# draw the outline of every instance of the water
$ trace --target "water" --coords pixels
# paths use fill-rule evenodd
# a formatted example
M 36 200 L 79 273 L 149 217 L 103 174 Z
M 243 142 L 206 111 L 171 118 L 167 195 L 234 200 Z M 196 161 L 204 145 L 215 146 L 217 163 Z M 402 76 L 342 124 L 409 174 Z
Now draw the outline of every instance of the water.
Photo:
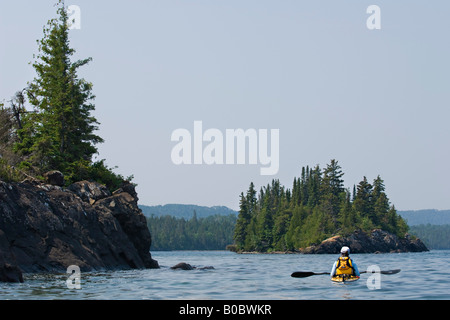
M 331 300 L 415 300 L 446 300 L 450 299 L 450 250 L 419 253 L 379 254 L 355 254 L 351 256 L 362 272 L 370 265 L 378 265 L 382 270 L 401 269 L 400 273 L 393 275 L 381 275 L 380 289 L 370 290 L 367 285 L 367 280 L 371 275 L 362 273 L 360 281 L 344 284 L 332 283 L 327 275 L 319 275 L 306 278 L 293 278 L 289 275 L 294 271 L 305 271 L 322 272 L 329 271 L 338 255 L 310 255 L 248 254 L 242 255 L 224 251 L 198 251 L 152 252 L 152 256 L 159 261 L 160 269 L 81 273 L 81 290 L 68 289 L 66 283 L 69 274 L 24 274 L 24 283 L 9 284 L 0 282 L 0 299 L 23 300 L 65 299 L 72 300 L 84 299 L 127 300 L 178 300 L 182 299 L 191 300 Z M 186 262 L 198 267 L 214 265 L 214 269 L 185 271 L 181 270 L 171 270 L 170 267 L 180 262 Z

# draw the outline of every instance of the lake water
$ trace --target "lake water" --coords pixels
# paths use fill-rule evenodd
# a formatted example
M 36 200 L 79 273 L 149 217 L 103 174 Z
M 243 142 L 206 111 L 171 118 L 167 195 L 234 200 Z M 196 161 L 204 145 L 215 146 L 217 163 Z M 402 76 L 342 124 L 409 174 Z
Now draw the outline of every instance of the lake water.
M 393 275 L 383 275 L 377 279 L 368 274 L 362 274 L 360 281 L 343 284 L 332 283 L 327 275 L 319 275 L 306 278 L 291 278 L 291 272 L 298 271 L 329 272 L 338 255 L 238 254 L 225 251 L 190 251 L 152 252 L 153 258 L 159 261 L 160 269 L 81 273 L 81 289 L 67 289 L 68 274 L 24 274 L 24 283 L 18 284 L 0 283 L 0 299 L 23 300 L 65 299 L 70 300 L 88 299 L 103 300 L 232 300 L 360 300 L 446 300 L 450 299 L 450 250 L 435 251 L 420 253 L 378 254 L 355 254 L 351 256 L 361 272 L 371 265 L 378 265 L 381 270 L 402 269 L 400 273 Z M 170 267 L 180 262 L 185 262 L 197 267 L 212 266 L 215 269 L 186 271 L 182 270 L 171 270 Z M 371 288 L 380 281 L 380 289 L 368 289 L 368 278 Z

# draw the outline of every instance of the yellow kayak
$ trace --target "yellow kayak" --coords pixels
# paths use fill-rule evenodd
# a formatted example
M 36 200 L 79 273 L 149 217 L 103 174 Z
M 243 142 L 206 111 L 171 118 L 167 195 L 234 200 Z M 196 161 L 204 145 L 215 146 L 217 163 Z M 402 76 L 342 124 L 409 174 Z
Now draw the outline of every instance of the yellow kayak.
M 343 275 L 341 276 L 335 276 L 331 278 L 331 281 L 336 282 L 351 282 L 359 280 L 360 277 L 351 275 Z

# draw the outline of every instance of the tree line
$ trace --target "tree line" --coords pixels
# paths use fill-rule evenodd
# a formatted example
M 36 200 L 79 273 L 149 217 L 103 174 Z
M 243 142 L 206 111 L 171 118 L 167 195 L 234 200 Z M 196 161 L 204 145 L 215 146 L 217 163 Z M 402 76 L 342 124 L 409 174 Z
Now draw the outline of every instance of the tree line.
M 271 184 L 261 188 L 258 194 L 252 182 L 246 193 L 240 193 L 240 207 L 235 229 L 234 238 L 237 250 L 262 252 L 291 250 L 319 243 L 325 239 L 335 234 L 348 235 L 357 230 L 368 231 L 379 228 L 403 237 L 408 230 L 408 226 L 398 214 L 386 195 L 384 182 L 379 175 L 371 184 L 365 176 L 357 186 L 353 186 L 352 192 L 344 187 L 343 173 L 337 161 L 333 159 L 323 170 L 318 165 L 313 168 L 308 166 L 302 168 L 301 176 L 294 179 L 292 189 L 286 188 L 280 184 L 279 180 L 272 180 Z
M 152 251 L 177 250 L 225 250 L 226 246 L 233 242 L 233 235 L 237 217 L 232 214 L 226 216 L 222 215 L 215 215 L 201 218 L 197 218 L 195 210 L 192 219 L 179 218 L 169 215 L 147 217 L 147 224 L 152 237 Z
M 70 47 L 68 16 L 64 1 L 60 0 L 57 5 L 58 18 L 51 19 L 44 28 L 44 37 L 38 41 L 38 54 L 32 63 L 36 76 L 25 88 L 18 91 L 9 102 L 9 106 L 0 102 L 0 178 L 7 181 L 17 181 L 26 177 L 42 179 L 45 172 L 52 170 L 60 170 L 65 176 L 67 183 L 82 180 L 94 180 L 106 185 L 111 189 L 118 188 L 125 178 L 116 174 L 105 164 L 105 160 L 94 161 L 93 156 L 98 153 L 96 146 L 104 140 L 96 134 L 99 123 L 92 113 L 95 110 L 93 84 L 78 76 L 78 70 L 90 62 L 92 58 L 72 61 L 75 50 Z
M 425 243 L 428 248 L 433 249 L 450 249 L 450 224 L 442 225 L 422 224 L 418 225 L 411 226 L 410 231 L 411 233 L 421 239 Z

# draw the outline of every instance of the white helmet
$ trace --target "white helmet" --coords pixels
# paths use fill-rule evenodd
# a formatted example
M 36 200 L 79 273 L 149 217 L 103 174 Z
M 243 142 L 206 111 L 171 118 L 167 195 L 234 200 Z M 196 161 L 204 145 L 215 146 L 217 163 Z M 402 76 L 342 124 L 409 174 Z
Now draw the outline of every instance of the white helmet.
M 346 253 L 350 254 L 350 248 L 346 246 L 343 246 L 341 249 L 341 253 Z

